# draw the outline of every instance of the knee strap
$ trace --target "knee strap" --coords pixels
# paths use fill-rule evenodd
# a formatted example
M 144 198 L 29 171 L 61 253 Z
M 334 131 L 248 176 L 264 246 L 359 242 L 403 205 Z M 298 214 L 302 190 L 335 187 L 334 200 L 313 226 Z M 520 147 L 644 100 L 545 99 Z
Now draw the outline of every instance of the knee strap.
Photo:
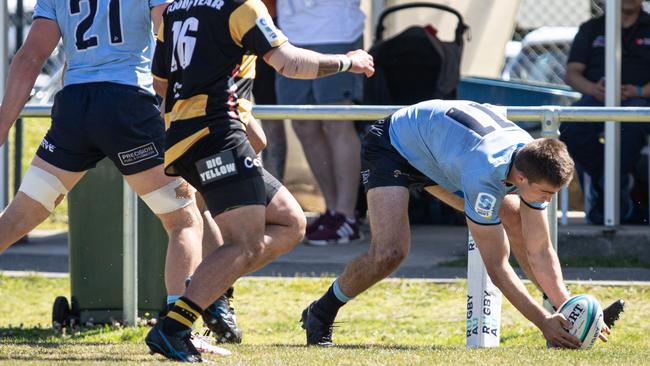
M 68 191 L 58 178 L 52 174 L 38 167 L 31 165 L 28 169 L 22 181 L 19 191 L 41 204 L 50 212 L 54 211 L 57 201 L 61 195 L 66 195 Z
M 194 201 L 194 194 L 195 190 L 184 180 L 179 178 L 158 189 L 141 196 L 141 198 L 150 208 L 155 214 L 166 214 L 187 206 Z

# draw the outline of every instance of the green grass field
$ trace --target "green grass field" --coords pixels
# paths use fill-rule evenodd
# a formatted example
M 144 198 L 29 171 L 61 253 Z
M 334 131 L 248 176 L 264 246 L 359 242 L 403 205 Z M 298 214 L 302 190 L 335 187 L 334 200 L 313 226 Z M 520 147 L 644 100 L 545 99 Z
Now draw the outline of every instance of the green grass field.
M 234 354 L 226 358 L 206 356 L 210 360 L 227 365 L 402 365 L 467 364 L 498 365 L 502 364 L 605 365 L 650 364 L 650 323 L 644 319 L 650 311 L 650 287 L 636 286 L 629 287 L 571 286 L 573 293 L 591 293 L 605 304 L 619 298 L 627 299 L 627 310 L 616 326 L 608 344 L 600 342 L 590 351 L 550 350 L 545 348 L 541 333 L 529 323 L 506 301 L 503 311 L 502 345 L 499 349 L 465 350 L 465 282 L 441 284 L 418 280 L 389 280 L 381 283 L 342 309 L 334 336 L 338 346 L 330 349 L 304 347 L 304 332 L 300 329 L 298 320 L 301 310 L 331 284 L 331 278 L 319 279 L 302 278 L 288 279 L 246 278 L 238 281 L 235 304 L 239 321 L 245 332 L 243 345 L 227 346 Z M 0 361 L 4 364 L 64 364 L 73 363 L 140 364 L 162 362 L 164 358 L 149 356 L 142 340 L 149 328 L 100 328 L 86 329 L 74 334 L 56 333 L 50 329 L 51 307 L 55 296 L 69 293 L 69 279 L 21 278 L 0 277 L 0 295 L 4 300 L 0 305 Z

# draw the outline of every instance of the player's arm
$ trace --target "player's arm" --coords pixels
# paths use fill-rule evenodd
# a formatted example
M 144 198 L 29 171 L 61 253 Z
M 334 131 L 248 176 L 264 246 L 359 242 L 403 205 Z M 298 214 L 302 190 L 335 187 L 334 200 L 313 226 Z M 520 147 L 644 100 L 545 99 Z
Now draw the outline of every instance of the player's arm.
M 161 97 L 165 98 L 168 84 L 167 80 L 158 77 L 154 77 L 153 82 L 153 87 L 157 95 L 161 96 Z
M 571 348 L 579 347 L 580 343 L 578 339 L 567 332 L 563 329 L 572 326 L 561 314 L 549 314 L 533 299 L 511 266 L 508 261 L 509 250 L 504 230 L 502 225 L 481 225 L 472 221 L 468 217 L 467 221 L 469 229 L 478 247 L 487 271 L 492 281 L 501 291 L 514 307 L 541 330 L 546 338 L 555 345 Z
M 368 78 L 374 74 L 374 65 L 372 57 L 366 52 L 362 50 L 357 50 L 349 52 L 345 55 L 339 55 L 323 54 L 294 46 L 287 41 L 278 47 L 272 49 L 263 56 L 264 60 L 279 73 L 286 77 L 300 79 L 315 79 L 335 74 L 341 72 L 364 73 Z
M 233 12 L 228 21 L 230 35 L 233 42 L 244 49 L 262 57 L 271 67 L 284 76 L 299 79 L 313 79 L 335 74 L 341 72 L 363 73 L 370 77 L 374 72 L 374 67 L 372 56 L 362 50 L 351 51 L 345 55 L 327 55 L 293 46 L 289 42 L 286 36 L 276 27 L 263 2 L 259 0 L 250 0 L 245 2 Z
M 161 4 L 153 7 L 152 9 L 151 7 L 151 17 L 153 24 L 153 26 L 154 34 L 158 34 L 156 33 L 161 30 L 160 27 L 162 23 L 163 18 L 163 14 L 168 5 L 166 2 L 165 4 Z
M 460 212 L 463 212 L 464 208 L 464 200 L 460 197 L 453 193 L 438 185 L 428 186 L 424 188 L 427 192 L 441 201 L 446 204 Z
M 266 147 L 267 143 L 267 139 L 265 134 L 261 126 L 254 117 L 250 119 L 246 126 L 246 132 L 248 136 L 248 139 L 256 154 L 258 154 Z
M 4 96 L 0 108 L 0 145 L 4 144 L 7 138 L 8 132 L 18 116 L 28 99 L 36 79 L 40 72 L 44 63 L 58 44 L 60 37 L 59 25 L 51 19 L 37 18 L 33 23 L 27 38 L 14 57 L 9 69 Z
M 565 287 L 557 253 L 553 249 L 549 234 L 547 216 L 547 210 L 534 208 L 522 201 L 520 208 L 520 214 L 522 225 L 522 230 L 525 241 L 528 259 L 534 275 L 540 286 L 556 308 L 557 308 L 570 297 Z

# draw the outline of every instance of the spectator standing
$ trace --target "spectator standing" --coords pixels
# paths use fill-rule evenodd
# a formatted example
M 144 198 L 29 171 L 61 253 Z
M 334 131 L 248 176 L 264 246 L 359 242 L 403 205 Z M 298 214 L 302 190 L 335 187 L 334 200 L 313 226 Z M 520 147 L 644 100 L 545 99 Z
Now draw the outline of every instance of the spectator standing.
M 642 9 L 642 0 L 622 0 L 622 45 L 621 106 L 650 106 L 650 15 Z M 605 95 L 604 77 L 605 73 L 605 17 L 602 16 L 588 21 L 581 25 L 575 37 L 567 63 L 566 83 L 584 95 L 575 106 L 603 106 Z M 561 125 L 561 138 L 566 144 L 577 165 L 579 173 L 585 172 L 591 177 L 591 190 L 584 193 L 588 197 L 589 207 L 586 213 L 589 221 L 595 224 L 602 224 L 604 215 L 603 190 L 604 156 L 603 135 L 603 122 L 592 123 L 570 123 Z M 650 131 L 650 125 L 642 123 L 622 123 L 621 128 L 621 198 L 620 215 L 622 223 L 633 223 L 641 220 L 630 195 L 633 184 L 632 174 L 646 140 L 646 136 Z
M 355 212 L 359 182 L 360 160 L 360 142 L 352 121 L 325 122 L 321 121 L 293 121 L 293 128 L 302 145 L 307 160 L 325 199 L 326 211 L 306 229 L 306 242 L 315 245 L 342 244 L 361 239 L 359 225 L 356 219 Z M 278 25 L 292 42 L 300 47 L 323 53 L 343 54 L 362 47 L 365 16 L 361 10 L 359 0 L 280 0 L 277 4 Z M 276 79 L 276 91 L 279 104 L 351 104 L 362 98 L 362 76 L 349 73 L 340 73 L 322 79 L 314 80 L 295 80 L 278 75 Z

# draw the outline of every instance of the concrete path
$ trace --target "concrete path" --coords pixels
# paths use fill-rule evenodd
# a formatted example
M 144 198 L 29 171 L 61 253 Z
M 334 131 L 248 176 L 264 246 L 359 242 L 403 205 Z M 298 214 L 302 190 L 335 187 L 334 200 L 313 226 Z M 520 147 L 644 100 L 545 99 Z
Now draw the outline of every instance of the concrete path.
M 424 225 L 412 227 L 412 246 L 410 255 L 393 277 L 444 279 L 466 278 L 466 267 L 439 266 L 463 258 L 466 246 L 466 228 L 455 226 L 429 226 Z M 366 229 L 364 240 L 352 244 L 322 247 L 299 245 L 294 250 L 253 275 L 258 276 L 315 276 L 340 274 L 350 260 L 367 250 L 370 236 Z M 16 271 L 68 273 L 68 253 L 67 232 L 37 232 L 30 234 L 28 242 L 16 244 L 0 256 L 0 271 Z M 615 251 L 619 236 L 627 249 L 650 252 L 650 240 L 646 241 L 646 236 L 650 234 L 648 227 L 626 227 L 614 232 L 603 233 L 602 227 L 571 225 L 560 229 L 560 255 L 573 255 L 586 252 L 603 251 L 608 255 Z M 628 281 L 650 281 L 650 268 L 605 268 L 577 267 L 563 269 L 566 280 L 605 280 Z M 115 248 L 120 248 L 119 242 Z

